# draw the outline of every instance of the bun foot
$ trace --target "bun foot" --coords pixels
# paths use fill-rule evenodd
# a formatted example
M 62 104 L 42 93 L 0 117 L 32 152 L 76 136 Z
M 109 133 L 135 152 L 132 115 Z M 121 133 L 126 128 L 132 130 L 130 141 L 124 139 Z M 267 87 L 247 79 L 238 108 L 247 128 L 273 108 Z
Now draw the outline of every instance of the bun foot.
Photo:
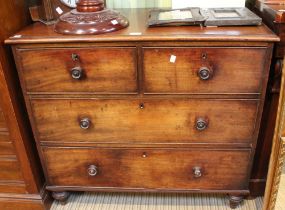
M 69 192 L 52 192 L 52 196 L 53 198 L 61 203 L 61 205 L 65 205 L 67 202 L 68 196 L 69 198 L 70 194 Z
M 243 202 L 244 198 L 243 196 L 238 196 L 230 195 L 229 202 L 230 200 L 230 208 L 233 209 L 237 208 L 242 202 Z

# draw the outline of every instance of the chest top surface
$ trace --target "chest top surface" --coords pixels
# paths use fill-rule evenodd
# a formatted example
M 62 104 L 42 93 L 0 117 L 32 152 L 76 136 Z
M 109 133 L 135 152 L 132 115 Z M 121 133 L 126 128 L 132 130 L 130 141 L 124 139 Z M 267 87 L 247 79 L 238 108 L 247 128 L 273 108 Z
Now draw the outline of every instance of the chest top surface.
M 264 25 L 259 26 L 227 27 L 211 27 L 189 26 L 182 26 L 147 28 L 147 22 L 149 9 L 123 9 L 119 11 L 129 19 L 131 25 L 127 28 L 116 32 L 99 35 L 61 35 L 54 32 L 54 26 L 49 26 L 39 23 L 35 23 L 18 32 L 15 36 L 10 37 L 6 42 L 8 44 L 54 43 L 90 42 L 103 42 L 118 41 L 127 42 L 132 41 L 136 42 L 145 41 L 245 41 L 268 42 L 274 42 L 279 41 L 279 38 L 269 29 Z

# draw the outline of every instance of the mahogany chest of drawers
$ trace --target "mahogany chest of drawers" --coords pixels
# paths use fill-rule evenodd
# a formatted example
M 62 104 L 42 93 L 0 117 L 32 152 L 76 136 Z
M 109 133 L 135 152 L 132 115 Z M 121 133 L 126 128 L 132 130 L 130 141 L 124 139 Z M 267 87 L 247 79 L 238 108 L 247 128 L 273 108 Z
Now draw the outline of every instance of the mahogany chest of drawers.
M 245 195 L 249 194 L 248 185 L 260 123 L 269 71 L 273 42 L 279 40 L 266 26 L 213 28 L 187 27 L 146 28 L 147 10 L 140 9 L 122 11 L 131 21 L 130 27 L 115 33 L 96 36 L 65 36 L 53 33 L 53 28 L 37 24 L 32 25 L 6 41 L 13 46 L 13 50 L 30 119 L 48 184 L 47 189 L 53 191 L 54 199 L 65 200 L 69 191 L 142 191 L 213 192 L 229 194 L 231 207 L 236 207 Z

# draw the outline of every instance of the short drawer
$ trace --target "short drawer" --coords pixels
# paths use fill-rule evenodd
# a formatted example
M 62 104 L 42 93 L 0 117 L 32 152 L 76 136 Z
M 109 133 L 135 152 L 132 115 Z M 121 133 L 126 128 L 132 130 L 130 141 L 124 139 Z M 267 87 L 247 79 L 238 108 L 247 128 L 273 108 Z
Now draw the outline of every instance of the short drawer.
M 22 68 L 19 69 L 21 75 L 27 92 L 70 92 L 74 93 L 78 92 L 121 93 L 132 93 L 137 92 L 137 75 L 136 48 L 92 48 L 88 49 L 84 48 L 72 48 L 62 49 L 57 49 L 22 50 L 17 50 L 17 54 L 20 59 Z
M 131 99 L 41 99 L 33 99 L 31 102 L 38 140 L 42 141 L 65 142 L 85 142 L 108 143 L 214 143 L 251 143 L 255 128 L 255 124 L 257 112 L 258 100 L 205 100 L 177 99 L 173 100 L 165 99 L 147 99 L 143 100 Z
M 267 52 L 265 48 L 143 48 L 144 78 L 144 91 L 147 93 L 171 93 L 212 94 L 221 94 L 226 93 L 230 94 L 237 93 L 260 93 L 265 70 L 264 63 L 266 60 Z
M 248 174 L 248 170 L 251 154 L 250 150 L 225 150 L 183 149 L 178 150 L 168 149 L 97 149 L 87 148 L 83 149 L 77 148 L 46 148 L 42 149 L 46 160 L 45 165 L 48 177 L 48 184 L 58 186 L 83 186 L 103 188 L 134 188 L 147 189 L 206 190 L 244 190 L 247 188 Z

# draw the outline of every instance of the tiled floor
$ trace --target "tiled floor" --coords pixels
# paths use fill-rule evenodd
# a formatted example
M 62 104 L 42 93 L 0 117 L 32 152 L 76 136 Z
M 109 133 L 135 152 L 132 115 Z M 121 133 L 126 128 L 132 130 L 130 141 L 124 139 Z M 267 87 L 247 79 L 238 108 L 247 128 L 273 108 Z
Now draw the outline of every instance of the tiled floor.
M 222 195 L 211 195 L 189 194 L 156 194 L 146 193 L 142 194 L 128 193 L 73 193 L 69 199 L 67 204 L 64 206 L 60 205 L 57 201 L 53 203 L 52 210 L 122 210 L 229 210 L 228 201 L 227 197 Z M 235 210 L 260 210 L 262 207 L 262 198 L 260 197 L 254 200 L 246 200 L 241 207 L 240 207 Z

